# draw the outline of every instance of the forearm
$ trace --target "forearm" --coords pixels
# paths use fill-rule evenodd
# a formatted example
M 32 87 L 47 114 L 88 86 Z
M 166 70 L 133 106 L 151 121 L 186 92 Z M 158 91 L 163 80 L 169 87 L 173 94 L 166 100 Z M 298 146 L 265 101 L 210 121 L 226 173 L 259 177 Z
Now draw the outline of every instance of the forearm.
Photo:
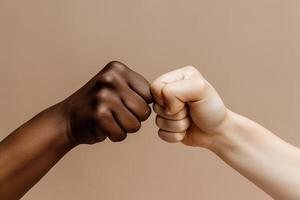
M 41 113 L 15 131 L 0 143 L 0 199 L 14 200 L 23 196 L 51 167 L 70 150 L 77 145 L 82 144 L 93 144 L 101 142 L 108 138 L 114 142 L 119 142 L 123 140 L 127 137 L 127 133 L 137 132 L 141 125 L 141 121 L 145 120 L 150 116 L 151 110 L 148 104 L 153 102 L 149 87 L 149 83 L 145 78 L 118 61 L 112 61 L 106 65 L 103 69 L 82 87 L 62 102 L 52 107 Z
M 240 173 L 276 199 L 287 199 L 291 200 L 300 198 L 300 150 L 297 148 L 287 143 L 258 124 L 246 118 L 231 112 L 229 112 L 229 116 L 223 127 L 222 126 L 223 131 L 210 148 L 213 151 L 228 164 L 238 171 Z
M 57 161 L 61 158 L 74 146 L 70 144 L 68 137 L 64 133 L 65 126 L 64 128 L 62 113 L 59 106 L 57 105 L 42 112 L 16 130 L 3 140 L 0 144 L 0 199 L 19 199 L 55 165 Z

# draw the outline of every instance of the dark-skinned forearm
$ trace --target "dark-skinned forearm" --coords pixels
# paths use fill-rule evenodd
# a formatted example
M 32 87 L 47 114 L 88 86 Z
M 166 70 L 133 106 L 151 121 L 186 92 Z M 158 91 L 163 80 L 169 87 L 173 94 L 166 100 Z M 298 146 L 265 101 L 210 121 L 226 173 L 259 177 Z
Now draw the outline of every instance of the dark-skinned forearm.
M 127 137 L 127 133 L 133 133 L 138 131 L 141 125 L 141 121 L 145 120 L 150 116 L 151 110 L 148 104 L 152 102 L 152 98 L 149 87 L 149 82 L 143 77 L 129 68 L 123 63 L 116 61 L 112 61 L 106 65 L 103 69 L 82 87 L 62 102 L 42 112 L 19 128 L 12 133 L 0 143 L 0 199 L 11 200 L 19 199 L 53 167 L 57 161 L 63 157 L 66 153 L 78 144 L 93 144 L 101 142 L 108 138 L 113 142 L 119 142 L 123 140 Z
M 74 146 L 70 143 L 66 133 L 66 129 L 62 110 L 60 104 L 58 104 L 42 112 L 8 135 L 0 144 L 0 199 L 10 200 L 19 199 L 36 183 Z

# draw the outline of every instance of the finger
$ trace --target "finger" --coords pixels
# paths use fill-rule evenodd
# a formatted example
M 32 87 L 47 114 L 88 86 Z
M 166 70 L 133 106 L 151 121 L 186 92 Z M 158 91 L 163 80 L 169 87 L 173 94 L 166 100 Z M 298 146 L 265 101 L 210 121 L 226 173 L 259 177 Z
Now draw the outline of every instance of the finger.
M 190 66 L 188 66 L 175 70 L 172 71 L 162 75 L 153 81 L 150 87 L 150 88 L 152 95 L 156 102 L 162 106 L 164 105 L 163 95 L 162 94 L 162 90 L 165 86 L 166 84 L 171 83 L 185 79 L 188 79 L 198 77 L 202 77 L 202 76 L 194 67 Z
M 123 103 L 127 108 L 127 109 L 135 115 L 140 121 L 144 121 L 145 120 L 150 116 L 151 112 L 151 110 L 149 106 L 142 97 L 141 97 L 132 90 L 129 88 L 124 88 L 123 92 L 122 90 L 121 98 Z
M 132 133 L 136 132 L 140 129 L 141 125 L 140 121 L 135 117 L 135 115 L 130 112 L 125 106 L 122 102 L 120 98 L 116 103 L 114 103 L 111 109 L 113 112 L 114 117 L 115 119 L 118 123 L 121 128 L 127 133 Z
M 204 147 L 212 141 L 207 134 L 203 132 L 194 124 L 192 124 L 186 132 L 188 133 L 184 137 L 181 142 L 186 145 L 191 146 L 199 146 L 199 144 L 201 144 L 200 146 Z
M 205 97 L 207 84 L 206 84 L 205 80 L 201 79 L 188 79 L 186 80 L 181 80 L 176 82 L 170 83 L 165 86 L 162 91 L 162 95 L 165 100 L 166 112 L 170 114 L 174 114 L 178 112 L 184 107 L 185 103 L 188 103 L 202 100 Z
M 162 116 L 164 118 L 172 120 L 180 120 L 184 118 L 188 115 L 188 110 L 187 106 L 186 106 L 180 111 L 174 115 L 168 115 L 163 107 L 156 103 L 153 104 L 153 109 L 156 114 Z
M 181 120 L 175 121 L 176 120 L 171 120 L 160 117 L 162 116 L 157 116 L 156 119 L 156 124 L 160 129 L 171 132 L 185 132 L 189 127 L 191 123 L 189 118 L 185 118 Z
M 144 77 L 137 73 L 131 70 L 132 73 L 129 74 L 128 81 L 129 86 L 139 95 L 145 100 L 148 104 L 153 102 L 153 99 L 150 90 L 150 84 Z
M 174 143 L 181 142 L 185 136 L 187 134 L 184 132 L 180 133 L 176 133 L 162 130 L 160 129 L 158 132 L 159 137 L 163 140 L 170 143 Z
M 96 117 L 100 133 L 102 138 L 102 135 L 107 135 L 111 141 L 116 142 L 121 141 L 125 139 L 127 135 L 118 124 L 114 118 L 113 114 L 112 113 L 107 107 L 101 106 L 98 110 L 97 115 Z

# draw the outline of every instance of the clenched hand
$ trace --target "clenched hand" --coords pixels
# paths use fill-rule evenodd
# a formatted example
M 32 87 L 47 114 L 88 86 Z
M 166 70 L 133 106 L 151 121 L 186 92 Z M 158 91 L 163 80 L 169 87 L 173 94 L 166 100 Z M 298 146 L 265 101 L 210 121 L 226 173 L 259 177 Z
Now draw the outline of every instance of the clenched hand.
M 157 113 L 156 123 L 159 128 L 159 136 L 164 140 L 168 142 L 182 142 L 187 145 L 194 146 L 200 146 L 205 147 L 209 145 L 217 134 L 218 130 L 222 125 L 226 118 L 227 110 L 216 91 L 204 78 L 197 69 L 191 66 L 187 66 L 180 69 L 169 72 L 157 78 L 151 85 L 151 91 L 156 102 L 155 102 L 153 107 L 155 112 Z
M 83 143 L 91 144 L 103 141 L 108 137 L 110 140 L 115 142 L 124 140 L 128 133 L 132 133 L 138 131 L 141 125 L 141 121 L 145 120 L 149 117 L 151 110 L 148 104 L 152 102 L 152 97 L 149 88 L 149 84 L 142 76 L 128 68 L 127 66 L 119 62 L 115 61 L 106 65 L 102 71 L 101 71 L 85 85 L 62 103 L 66 109 L 67 127 L 67 133 L 73 142 L 78 144 Z

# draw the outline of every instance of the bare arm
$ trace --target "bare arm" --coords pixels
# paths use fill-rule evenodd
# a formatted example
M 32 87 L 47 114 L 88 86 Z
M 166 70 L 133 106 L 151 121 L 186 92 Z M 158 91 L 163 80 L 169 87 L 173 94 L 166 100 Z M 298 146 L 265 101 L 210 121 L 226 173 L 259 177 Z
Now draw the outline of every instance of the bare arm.
M 127 133 L 137 132 L 141 125 L 141 121 L 146 120 L 152 111 L 148 105 L 152 100 L 149 88 L 149 84 L 144 78 L 121 63 L 117 62 L 111 62 L 99 73 L 86 84 L 72 95 L 62 102 L 42 112 L 13 132 L 0 143 L 0 199 L 7 200 L 12 200 L 19 199 L 53 167 L 66 153 L 79 144 L 92 144 L 100 142 L 108 138 L 115 143 L 123 140 L 127 137 Z
M 275 199 L 284 199 L 295 200 L 300 198 L 300 149 L 284 141 L 260 125 L 246 118 L 235 113 L 230 112 L 230 119 L 220 135 L 209 148 L 228 164 L 238 171 L 244 176 L 254 183 Z
M 285 200 L 293 200 L 300 199 L 300 150 L 297 148 L 285 142 L 263 127 L 256 123 L 227 109 L 223 102 L 216 91 L 194 67 L 188 66 L 168 73 L 161 76 L 154 81 L 151 86 L 151 90 L 156 102 L 154 105 L 154 110 L 157 114 L 156 123 L 159 128 L 158 134 L 164 140 L 168 142 L 181 142 L 186 145 L 191 146 L 207 148 L 215 153 L 229 165 L 231 166 L 274 198 Z
M 18 199 L 47 173 L 49 169 L 70 150 L 74 147 L 66 136 L 63 123 L 65 119 L 60 115 L 59 106 L 55 106 L 44 111 L 20 127 L 3 140 L 0 144 L 0 199 L 10 200 L 13 199 Z

